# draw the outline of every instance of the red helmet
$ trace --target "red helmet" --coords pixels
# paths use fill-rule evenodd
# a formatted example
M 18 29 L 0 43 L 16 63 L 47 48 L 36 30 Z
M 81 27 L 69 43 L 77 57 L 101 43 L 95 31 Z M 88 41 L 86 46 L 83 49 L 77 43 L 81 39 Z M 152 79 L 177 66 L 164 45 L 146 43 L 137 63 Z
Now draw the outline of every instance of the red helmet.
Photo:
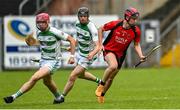
M 36 16 L 36 22 L 41 21 L 47 21 L 49 23 L 50 22 L 50 18 L 48 14 L 46 13 L 41 13 L 37 15 Z
M 139 16 L 139 12 L 137 11 L 138 10 L 132 7 L 131 7 L 127 9 L 126 9 L 124 13 L 124 17 L 126 21 L 127 20 L 128 21 L 130 17 L 134 18 L 138 18 Z

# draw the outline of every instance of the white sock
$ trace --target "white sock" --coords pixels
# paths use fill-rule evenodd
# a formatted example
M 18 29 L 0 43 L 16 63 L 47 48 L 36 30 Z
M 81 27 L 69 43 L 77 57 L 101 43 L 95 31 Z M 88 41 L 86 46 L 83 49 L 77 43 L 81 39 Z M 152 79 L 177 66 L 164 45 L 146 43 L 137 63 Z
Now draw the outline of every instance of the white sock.
M 64 98 L 65 97 L 62 93 L 60 97 Z
M 14 94 L 12 95 L 13 99 L 14 100 L 18 97 L 22 95 L 23 94 L 20 90 L 18 91 Z
M 16 94 L 13 94 L 12 96 L 14 101 L 16 98 Z

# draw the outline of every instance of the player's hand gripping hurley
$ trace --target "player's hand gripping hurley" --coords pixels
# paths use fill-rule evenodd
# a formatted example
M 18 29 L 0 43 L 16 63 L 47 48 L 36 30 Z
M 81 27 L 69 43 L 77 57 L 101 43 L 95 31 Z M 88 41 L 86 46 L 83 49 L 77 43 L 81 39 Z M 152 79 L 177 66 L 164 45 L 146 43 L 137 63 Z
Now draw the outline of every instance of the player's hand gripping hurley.
M 134 64 L 134 68 L 135 68 L 141 64 L 141 63 L 145 62 L 150 55 L 162 46 L 160 45 L 156 45 L 158 46 L 153 47 L 147 54 L 144 59 L 145 60 L 140 60 L 135 66 Z

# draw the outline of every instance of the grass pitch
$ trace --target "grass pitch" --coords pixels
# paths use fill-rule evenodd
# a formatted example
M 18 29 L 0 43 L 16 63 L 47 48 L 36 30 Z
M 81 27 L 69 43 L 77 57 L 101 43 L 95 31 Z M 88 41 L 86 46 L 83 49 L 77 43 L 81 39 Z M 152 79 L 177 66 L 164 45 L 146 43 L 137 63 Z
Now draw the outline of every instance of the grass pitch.
M 167 108 L 173 109 L 180 108 L 180 68 L 154 68 L 152 69 L 122 69 L 117 75 L 110 89 L 106 94 L 105 99 L 105 103 L 101 104 L 97 103 L 96 97 L 94 93 L 95 89 L 96 89 L 97 85 L 96 83 L 85 80 L 79 79 L 75 82 L 75 86 L 65 99 L 65 103 L 54 105 L 52 104 L 54 97 L 49 91 L 42 83 L 42 81 L 39 81 L 32 90 L 25 94 L 21 97 L 11 104 L 5 104 L 3 101 L 3 97 L 10 95 L 14 93 L 19 89 L 22 84 L 28 80 L 34 71 L 8 71 L 0 73 L 0 109 L 44 109 L 94 109 L 142 109 L 169 109 Z M 70 70 L 60 70 L 56 72 L 53 76 L 54 79 L 61 93 L 65 84 L 72 69 Z M 91 68 L 90 72 L 99 77 L 103 77 L 102 76 L 104 69 L 100 70 L 92 70 Z

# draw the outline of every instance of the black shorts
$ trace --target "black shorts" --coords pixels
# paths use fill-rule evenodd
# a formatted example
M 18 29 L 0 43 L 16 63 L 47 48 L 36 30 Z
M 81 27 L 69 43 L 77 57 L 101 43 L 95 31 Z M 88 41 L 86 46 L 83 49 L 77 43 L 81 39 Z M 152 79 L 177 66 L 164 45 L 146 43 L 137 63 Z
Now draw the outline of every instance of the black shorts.
M 106 55 L 108 54 L 109 52 L 111 52 L 115 54 L 118 65 L 118 69 L 120 69 L 122 67 L 122 64 L 123 64 L 126 55 L 126 53 L 123 54 L 123 56 L 120 57 L 118 57 L 118 55 L 115 52 L 112 51 L 106 50 L 103 51 L 103 56 L 104 56 L 104 58 L 105 58 Z M 104 59 L 105 60 L 105 59 Z

